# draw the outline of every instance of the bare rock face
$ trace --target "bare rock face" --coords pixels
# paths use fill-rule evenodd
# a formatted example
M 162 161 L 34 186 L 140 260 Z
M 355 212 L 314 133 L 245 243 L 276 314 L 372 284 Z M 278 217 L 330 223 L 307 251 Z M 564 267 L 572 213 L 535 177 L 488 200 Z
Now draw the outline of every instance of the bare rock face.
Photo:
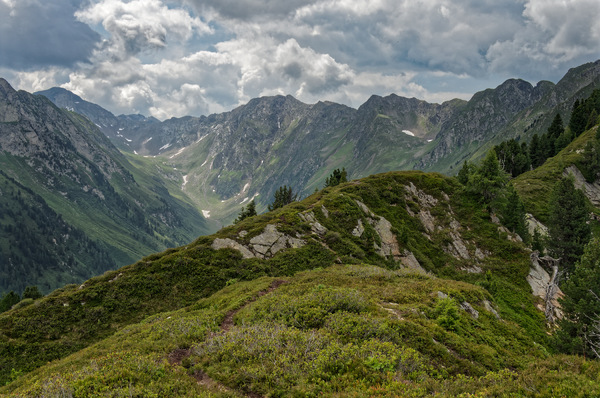
M 421 190 L 417 189 L 415 185 L 411 181 L 410 184 L 405 186 L 406 191 L 416 197 L 421 207 L 429 208 L 437 205 L 438 201 L 437 199 Z
M 479 315 L 479 313 L 476 309 L 475 310 L 471 304 L 465 301 L 460 304 L 460 307 L 475 319 L 478 319 Z
M 451 231 L 450 236 L 452 239 L 452 243 L 447 245 L 447 252 L 454 256 L 455 258 L 468 260 L 472 258 L 471 257 L 467 248 L 464 242 L 459 234 Z
M 400 256 L 400 261 L 404 267 L 408 268 L 422 274 L 426 274 L 427 272 L 422 267 L 416 258 L 413 253 L 407 250 L 404 250 L 404 251 L 401 257 Z
M 392 256 L 395 260 L 399 260 L 401 256 L 399 245 L 395 235 L 391 232 L 392 225 L 388 220 L 383 217 L 375 215 L 365 204 L 358 200 L 356 202 L 363 212 L 368 216 L 367 219 L 369 223 L 375 230 L 381 241 L 381 246 L 375 244 L 375 248 L 378 250 L 378 254 L 383 257 Z M 355 236 L 361 236 L 364 231 L 364 228 L 360 219 L 357 226 L 352 232 Z M 356 234 L 360 232 L 361 234 L 357 235 Z
M 299 238 L 295 238 L 278 231 L 275 225 L 269 223 L 261 234 L 252 238 L 248 246 L 245 246 L 235 240 L 227 238 L 216 238 L 211 247 L 215 250 L 226 248 L 234 249 L 240 251 L 244 258 L 270 258 L 278 252 L 287 248 L 299 248 L 305 245 L 305 241 Z
M 319 235 L 323 235 L 327 232 L 327 228 L 320 224 L 315 217 L 314 213 L 311 211 L 304 213 L 299 213 L 298 215 L 304 222 L 308 223 L 311 227 L 311 231 L 316 234 Z
M 564 170 L 563 175 L 567 176 L 571 175 L 574 179 L 574 184 L 576 188 L 581 190 L 594 206 L 599 207 L 600 205 L 600 181 L 596 181 L 593 183 L 588 183 L 582 174 L 576 166 L 572 165 Z
M 545 312 L 546 318 L 549 323 L 554 323 L 557 319 L 561 319 L 563 315 L 558 299 L 564 295 L 558 287 L 558 273 L 557 260 L 547 256 L 540 258 L 538 252 L 531 253 L 531 266 L 529 275 L 526 278 L 532 289 L 534 295 L 544 300 L 545 305 L 538 305 L 538 309 Z M 550 270 L 551 274 L 546 270 Z
M 526 213 L 526 221 L 530 235 L 534 236 L 533 235 L 536 229 L 542 236 L 547 236 L 548 234 L 548 228 L 534 217 L 531 213 Z
M 237 250 L 242 253 L 243 258 L 251 258 L 255 257 L 254 253 L 253 253 L 247 248 L 236 241 L 228 238 L 222 239 L 217 237 L 213 242 L 211 247 L 215 250 L 223 249 L 225 248 L 229 248 Z

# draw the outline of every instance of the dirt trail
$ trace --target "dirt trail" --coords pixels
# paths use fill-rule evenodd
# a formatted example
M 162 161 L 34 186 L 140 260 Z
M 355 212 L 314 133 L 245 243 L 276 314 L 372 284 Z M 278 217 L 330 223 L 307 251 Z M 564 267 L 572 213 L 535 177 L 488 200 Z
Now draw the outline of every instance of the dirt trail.
M 259 298 L 275 290 L 283 284 L 288 282 L 284 280 L 274 280 L 267 289 L 259 292 L 240 308 L 228 312 L 224 318 L 220 325 L 220 333 L 227 333 L 234 325 L 233 318 L 238 312 Z M 216 389 L 222 391 L 234 391 L 229 388 L 210 378 L 206 373 L 201 370 L 195 370 L 192 376 L 201 385 L 203 385 L 211 389 Z M 192 349 L 190 348 L 187 349 L 179 348 L 169 353 L 167 359 L 170 364 L 176 366 L 180 366 L 184 360 L 191 355 Z M 250 392 L 239 392 L 244 396 L 248 398 L 262 398 L 262 396 L 256 393 Z

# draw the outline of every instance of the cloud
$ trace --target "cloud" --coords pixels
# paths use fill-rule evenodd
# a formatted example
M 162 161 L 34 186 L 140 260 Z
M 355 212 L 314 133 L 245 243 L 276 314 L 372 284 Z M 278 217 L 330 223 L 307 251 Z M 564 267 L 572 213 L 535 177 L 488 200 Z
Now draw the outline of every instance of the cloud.
M 77 63 L 87 61 L 96 45 L 101 37 L 87 25 L 76 20 L 73 15 L 77 8 L 74 0 L 66 0 L 41 1 L 37 0 L 0 0 L 0 66 L 22 70 L 31 70 L 53 66 L 71 67 Z
M 177 41 L 185 41 L 190 39 L 195 32 L 202 34 L 211 32 L 210 27 L 197 17 L 193 17 L 183 9 L 170 9 L 159 0 L 133 0 L 129 2 L 124 2 L 120 0 L 103 0 L 75 13 L 76 17 L 81 21 L 90 24 L 101 24 L 109 34 L 109 45 L 115 46 L 126 54 L 137 54 L 144 50 L 160 49 L 167 47 L 167 39 L 171 38 Z
M 274 17 L 282 18 L 294 13 L 298 9 L 312 3 L 316 3 L 320 0 L 217 0 L 190 0 L 184 3 L 193 4 L 197 10 L 202 13 L 213 11 L 223 18 L 239 20 L 261 20 L 270 19 Z
M 373 94 L 386 95 L 392 93 L 439 102 L 455 97 L 468 98 L 474 91 L 496 86 L 508 77 L 519 77 L 535 82 L 542 79 L 556 80 L 570 67 L 593 60 L 600 54 L 600 3 L 596 0 L 431 0 L 425 1 L 393 0 L 58 0 L 43 3 L 39 0 L 0 0 L 1 21 L 21 21 L 27 9 L 35 20 L 32 10 L 48 9 L 47 14 L 64 23 L 51 37 L 64 37 L 66 50 L 55 52 L 49 40 L 38 54 L 18 39 L 9 47 L 3 34 L 0 39 L 2 53 L 14 52 L 14 60 L 0 57 L 0 72 L 8 70 L 25 90 L 54 82 L 117 113 L 139 112 L 163 119 L 173 116 L 197 115 L 228 110 L 259 95 L 290 94 L 305 102 L 329 100 L 357 107 Z M 80 32 L 93 32 L 78 51 Z M 50 3 L 56 4 L 63 14 L 52 11 Z M 62 63 L 51 61 L 51 56 L 63 57 Z M 14 70 L 19 62 L 25 67 Z
M 525 23 L 524 28 L 515 32 L 512 38 L 494 43 L 488 50 L 487 57 L 490 62 L 490 70 L 508 73 L 520 72 L 522 76 L 535 76 L 542 72 L 546 72 L 547 78 L 557 78 L 564 73 L 565 69 L 593 59 L 600 54 L 600 3 L 595 0 L 531 0 L 526 3 L 523 15 Z

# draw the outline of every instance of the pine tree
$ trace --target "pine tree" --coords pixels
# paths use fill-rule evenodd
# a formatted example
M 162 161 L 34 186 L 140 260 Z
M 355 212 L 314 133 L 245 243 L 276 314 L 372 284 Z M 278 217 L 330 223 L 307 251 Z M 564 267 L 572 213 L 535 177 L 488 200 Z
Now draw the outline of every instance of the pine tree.
M 268 206 L 268 210 L 271 211 L 284 206 L 297 200 L 297 194 L 293 193 L 292 188 L 285 185 L 278 188 L 278 189 L 274 194 L 274 201 Z
M 529 157 L 531 162 L 531 166 L 534 168 L 538 167 L 544 163 L 544 157 L 539 138 L 536 133 L 532 138 L 529 147 Z
M 537 227 L 534 231 L 532 239 L 532 247 L 531 247 L 533 251 L 537 251 L 541 254 L 539 255 L 544 255 L 545 249 L 542 237 Z
M 460 183 L 466 186 L 468 182 L 470 177 L 474 171 L 475 170 L 475 166 L 467 161 L 465 161 L 462 167 L 459 171 L 457 175 L 457 178 Z
M 584 194 L 580 190 L 576 189 L 572 178 L 567 177 L 563 177 L 555 186 L 550 199 L 550 214 L 548 220 L 548 230 L 549 234 L 548 247 L 550 253 L 556 258 L 561 258 L 561 267 L 568 275 L 583 252 L 584 247 L 590 239 L 590 228 L 587 222 L 589 218 Z
M 574 137 L 578 137 L 582 133 L 584 132 L 588 121 L 589 112 L 587 111 L 586 101 L 582 101 L 576 100 L 574 104 L 569 123 L 569 127 Z
M 518 234 L 522 238 L 524 242 L 529 242 L 529 234 L 526 221 L 526 214 L 523 202 L 515 189 L 509 184 L 507 201 L 501 212 L 502 220 L 503 225 L 513 232 Z
M 335 169 L 330 176 L 326 179 L 325 183 L 325 187 L 331 187 L 339 185 L 341 183 L 347 182 L 347 173 L 344 167 L 342 170 L 338 169 Z
M 572 273 L 567 281 L 563 284 L 562 289 L 565 296 L 561 303 L 564 317 L 559 323 L 560 327 L 556 335 L 556 342 L 559 349 L 563 352 L 573 354 L 583 354 L 587 356 L 595 356 L 600 357 L 600 239 L 596 238 L 587 244 L 581 260 L 576 264 Z
M 562 119 L 559 113 L 557 113 L 550 126 L 548 129 L 547 134 L 548 145 L 547 149 L 546 158 L 551 157 L 557 154 L 556 147 L 555 143 L 559 138 L 565 131 Z
M 242 207 L 242 208 L 238 216 L 234 222 L 234 223 L 238 223 L 243 220 L 249 217 L 255 216 L 257 215 L 255 203 L 253 199 L 247 206 L 248 207 Z
M 21 301 L 21 299 L 19 295 L 13 291 L 11 291 L 3 295 L 2 299 L 0 301 L 0 312 L 3 312 L 8 310 L 14 305 Z
M 500 166 L 495 150 L 489 151 L 481 165 L 473 174 L 468 183 L 468 191 L 482 195 L 485 203 L 491 203 L 498 195 L 501 189 L 505 186 L 507 179 L 506 175 Z
M 39 298 L 43 297 L 42 293 L 39 291 L 37 286 L 27 286 L 24 291 L 22 295 L 23 299 L 30 298 L 35 300 Z

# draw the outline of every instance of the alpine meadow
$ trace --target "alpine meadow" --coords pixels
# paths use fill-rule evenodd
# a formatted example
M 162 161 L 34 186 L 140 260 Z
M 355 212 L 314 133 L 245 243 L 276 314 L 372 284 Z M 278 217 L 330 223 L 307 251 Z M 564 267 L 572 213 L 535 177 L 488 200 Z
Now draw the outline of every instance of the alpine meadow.
M 115 0 L 36 2 L 0 2 L 0 397 L 365 397 L 600 397 L 600 64 L 598 46 L 600 7 L 584 0 L 480 3 L 459 6 L 458 2 L 357 2 L 314 0 L 304 2 Z

